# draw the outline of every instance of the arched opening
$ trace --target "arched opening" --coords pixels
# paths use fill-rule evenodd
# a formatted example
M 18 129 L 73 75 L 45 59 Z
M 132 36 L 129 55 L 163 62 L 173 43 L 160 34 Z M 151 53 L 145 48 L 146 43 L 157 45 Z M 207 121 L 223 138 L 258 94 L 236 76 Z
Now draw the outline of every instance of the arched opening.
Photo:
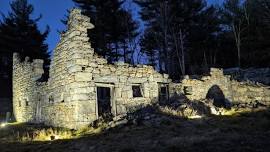
M 207 95 L 206 96 L 207 99 L 211 99 L 213 100 L 213 104 L 217 107 L 227 107 L 226 100 L 224 95 L 223 92 L 218 85 L 213 85 L 208 91 Z

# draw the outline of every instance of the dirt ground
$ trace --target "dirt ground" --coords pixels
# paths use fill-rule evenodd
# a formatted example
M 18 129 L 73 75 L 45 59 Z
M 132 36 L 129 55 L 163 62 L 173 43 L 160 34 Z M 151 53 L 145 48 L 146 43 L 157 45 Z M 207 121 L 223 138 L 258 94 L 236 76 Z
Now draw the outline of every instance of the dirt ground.
M 161 115 L 157 118 L 150 120 L 143 120 L 135 124 L 127 124 L 98 133 L 94 134 L 82 134 L 79 138 L 73 139 L 37 142 L 29 141 L 9 141 L 6 137 L 12 134 L 16 134 L 13 127 L 13 133 L 11 132 L 12 128 L 0 129 L 0 151 L 4 152 L 81 152 L 108 151 L 131 152 L 140 152 L 147 151 L 164 152 L 166 151 L 171 152 L 175 151 L 180 152 L 259 152 L 270 152 L 270 110 L 264 110 L 262 111 L 245 113 L 229 116 L 214 116 L 198 119 L 186 119 L 174 117 L 166 115 Z M 20 126 L 13 126 L 16 130 L 20 130 Z M 23 127 L 32 130 L 36 128 Z

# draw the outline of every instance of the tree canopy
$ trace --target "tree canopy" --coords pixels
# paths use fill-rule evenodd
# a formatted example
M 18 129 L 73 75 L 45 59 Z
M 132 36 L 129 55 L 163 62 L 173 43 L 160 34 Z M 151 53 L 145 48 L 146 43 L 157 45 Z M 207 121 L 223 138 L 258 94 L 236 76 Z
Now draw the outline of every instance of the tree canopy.
M 137 28 L 138 30 L 138 25 L 133 19 L 131 13 L 126 10 L 122 7 L 124 1 L 116 0 L 73 0 L 77 6 L 83 10 L 83 13 L 91 18 L 91 22 L 95 25 L 95 29 L 90 31 L 89 32 L 90 40 L 96 52 L 104 57 L 108 59 L 109 63 L 111 63 L 119 60 L 123 60 L 129 63 L 133 63 L 133 57 L 134 49 L 130 45 L 131 41 L 138 35 Z
M 12 53 L 13 52 L 18 52 L 21 56 L 23 60 L 26 55 L 32 59 L 44 59 L 47 66 L 49 63 L 48 45 L 44 43 L 46 39 L 49 32 L 49 27 L 47 27 L 46 31 L 42 32 L 38 29 L 37 23 L 41 18 L 41 16 L 36 19 L 32 19 L 31 16 L 34 10 L 33 6 L 26 1 L 28 0 L 17 0 L 10 3 L 11 11 L 7 16 L 3 16 L 3 18 L 0 24 L 0 33 L 1 31 L 0 40 L 0 51 L 8 52 Z

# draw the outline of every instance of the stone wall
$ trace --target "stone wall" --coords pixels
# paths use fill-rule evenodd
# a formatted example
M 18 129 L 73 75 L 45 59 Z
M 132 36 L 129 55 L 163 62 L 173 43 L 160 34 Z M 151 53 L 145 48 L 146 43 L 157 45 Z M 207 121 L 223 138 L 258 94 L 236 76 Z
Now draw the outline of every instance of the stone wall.
M 232 101 L 240 103 L 248 103 L 256 101 L 258 101 L 266 105 L 270 105 L 270 88 L 267 86 L 262 85 L 260 84 L 256 84 L 245 82 L 240 82 L 233 80 L 231 82 L 232 88 L 231 93 L 232 91 L 233 99 Z
M 39 84 L 33 79 L 36 68 L 35 65 L 36 60 L 32 63 L 26 61 L 21 63 L 14 61 L 14 73 L 13 77 L 14 89 L 14 103 L 17 121 L 28 122 L 28 121 L 43 122 L 48 125 L 58 126 L 72 128 L 78 128 L 88 124 L 98 118 L 97 87 L 105 87 L 110 88 L 111 97 L 110 101 L 111 107 L 111 113 L 115 116 L 124 114 L 136 107 L 147 105 L 158 101 L 159 89 L 159 84 L 167 84 L 171 81 L 166 74 L 161 74 L 157 72 L 150 66 L 140 65 L 134 66 L 120 62 L 113 64 L 108 64 L 107 60 L 95 54 L 87 36 L 87 30 L 94 28 L 88 17 L 82 15 L 80 10 L 74 9 L 70 14 L 67 31 L 61 35 L 61 39 L 54 52 L 50 70 L 50 77 L 47 83 Z M 139 86 L 142 93 L 142 97 L 133 97 L 133 93 L 132 86 Z M 22 99 L 27 101 L 30 105 L 26 106 L 22 105 L 18 105 Z
M 225 98 L 228 101 L 232 103 L 247 103 L 257 101 L 269 105 L 270 101 L 270 91 L 269 87 L 263 85 L 257 84 L 253 84 L 246 82 L 239 82 L 235 80 L 231 79 L 231 75 L 224 75 L 222 69 L 212 68 L 209 76 L 202 76 L 196 79 L 194 78 L 189 78 L 188 76 L 179 83 L 175 83 L 170 85 L 170 90 L 171 96 L 180 95 L 185 95 L 188 99 L 193 100 L 201 100 L 207 98 L 207 95 L 212 88 L 218 88 Z
M 26 61 L 21 62 L 18 54 L 16 52 L 13 57 L 13 107 L 14 115 L 19 122 L 34 122 L 35 120 L 37 101 L 37 96 L 38 92 L 44 92 L 46 85 L 47 84 L 36 81 L 42 76 L 43 72 L 43 61 L 38 59 L 34 60 L 33 62 L 29 62 L 29 58 L 27 56 L 25 60 Z
M 226 99 L 230 101 L 248 102 L 254 100 L 260 100 L 269 101 L 270 95 L 268 88 L 260 86 L 252 86 L 231 80 L 230 76 L 225 76 L 222 70 L 216 69 L 211 69 L 210 76 L 204 76 L 198 79 L 185 78 L 181 83 L 172 83 L 167 74 L 161 74 L 155 71 L 152 66 L 141 65 L 133 66 L 122 62 L 118 62 L 114 64 L 108 64 L 106 59 L 96 54 L 91 46 L 87 35 L 87 31 L 95 27 L 90 23 L 90 18 L 82 15 L 80 10 L 75 9 L 71 11 L 68 23 L 68 30 L 61 35 L 61 39 L 54 51 L 49 76 L 48 82 L 38 82 L 44 72 L 42 68 L 43 61 L 37 59 L 30 63 L 28 58 L 23 62 L 19 61 L 18 54 L 14 54 L 13 67 L 13 107 L 16 120 L 20 122 L 25 122 L 44 123 L 48 125 L 71 128 L 79 128 L 89 124 L 99 118 L 101 114 L 99 109 L 98 90 L 102 87 L 107 89 L 110 95 L 108 100 L 110 113 L 114 116 L 122 115 L 137 108 L 150 104 L 157 103 L 162 96 L 162 100 L 167 99 L 167 95 L 163 95 L 169 92 L 165 86 L 169 86 L 170 90 L 171 96 L 177 96 L 183 94 L 191 100 L 198 100 L 206 98 L 208 93 L 211 88 L 218 88 Z M 134 95 L 134 92 L 140 92 L 138 96 Z

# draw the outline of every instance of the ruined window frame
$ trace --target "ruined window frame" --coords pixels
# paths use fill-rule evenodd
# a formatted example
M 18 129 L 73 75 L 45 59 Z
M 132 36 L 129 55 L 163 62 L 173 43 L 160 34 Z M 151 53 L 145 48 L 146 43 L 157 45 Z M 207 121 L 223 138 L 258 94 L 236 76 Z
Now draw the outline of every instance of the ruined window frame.
M 161 86 L 160 89 L 159 94 L 160 92 L 160 96 L 164 96 L 166 99 L 167 101 L 169 98 L 169 90 L 168 86 Z M 166 90 L 163 90 L 164 89 Z M 166 92 L 163 92 L 164 91 Z
M 143 93 L 142 84 L 132 84 L 131 89 L 132 87 L 132 97 L 135 98 L 143 98 L 144 97 Z M 136 96 L 138 95 L 134 96 L 134 87 L 139 87 L 140 93 L 138 96 Z
M 54 103 L 54 98 L 52 94 L 50 94 L 48 98 L 48 102 L 50 103 Z
M 164 103 L 170 100 L 170 92 L 169 83 L 158 83 L 158 99 L 160 103 L 164 102 Z M 161 92 L 164 91 L 163 89 L 162 91 L 162 89 L 162 88 L 166 88 L 165 89 L 165 92 Z
M 184 95 L 192 95 L 193 89 L 193 87 L 191 86 L 185 86 L 184 85 L 183 90 Z
M 25 100 L 25 106 L 28 107 L 29 105 L 29 101 L 27 100 Z
M 21 99 L 19 100 L 18 101 L 18 106 L 21 107 L 22 106 L 21 103 L 22 103 Z
M 111 97 L 110 101 L 111 103 L 111 113 L 116 116 L 117 115 L 116 111 L 116 107 L 115 96 L 114 98 L 115 94 L 114 95 L 115 91 L 115 84 L 113 83 L 107 82 L 103 83 L 105 82 L 95 82 L 95 86 L 96 98 L 96 105 L 97 103 L 96 110 L 96 115 L 97 119 L 99 117 L 98 110 L 98 100 L 97 87 L 107 87 L 111 89 Z

